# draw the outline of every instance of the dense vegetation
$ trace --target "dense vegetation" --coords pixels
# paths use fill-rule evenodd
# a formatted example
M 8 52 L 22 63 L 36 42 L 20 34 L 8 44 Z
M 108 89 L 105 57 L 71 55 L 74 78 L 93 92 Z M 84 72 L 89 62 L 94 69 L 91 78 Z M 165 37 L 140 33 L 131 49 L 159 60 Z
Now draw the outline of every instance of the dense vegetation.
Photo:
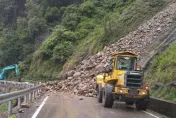
M 28 1 L 20 0 L 0 0 L 0 54 L 0 65 L 1 69 L 2 67 L 16 63 L 22 63 L 22 67 L 20 67 L 21 73 L 21 75 L 26 75 L 29 69 L 32 58 L 32 53 L 36 50 L 37 50 L 39 46 L 44 39 L 44 38 L 40 36 L 45 36 L 49 35 L 50 26 L 52 29 L 52 25 L 59 24 L 60 20 L 59 19 L 61 14 L 59 8 L 66 6 L 71 3 L 68 2 L 55 0 L 26 0 Z M 52 24 L 49 23 L 52 22 Z
M 85 58 L 89 55 L 95 54 L 105 46 L 114 42 L 136 28 L 142 23 L 153 16 L 157 12 L 165 6 L 163 0 L 89 0 L 84 0 L 84 2 L 78 5 L 74 5 L 68 0 L 27 0 L 25 3 L 14 0 L 0 0 L 0 20 L 0 67 L 1 67 L 15 63 L 19 63 L 20 66 L 21 76 L 32 80 L 41 79 L 45 80 L 48 79 L 54 79 L 59 78 L 62 73 L 72 68 L 79 63 L 79 61 Z
M 163 84 L 164 85 L 166 85 L 171 82 L 175 80 L 176 75 L 175 71 L 176 73 L 176 43 L 172 44 L 167 50 L 160 55 L 156 56 L 152 61 L 146 73 L 146 80 L 151 86 L 152 89 L 155 85 L 155 84 L 159 82 Z M 162 87 L 156 90 L 157 89 L 153 89 L 151 94 L 153 95 L 151 96 L 159 97 L 159 98 L 171 100 L 176 101 L 176 88 L 174 87 L 169 86 L 167 87 Z

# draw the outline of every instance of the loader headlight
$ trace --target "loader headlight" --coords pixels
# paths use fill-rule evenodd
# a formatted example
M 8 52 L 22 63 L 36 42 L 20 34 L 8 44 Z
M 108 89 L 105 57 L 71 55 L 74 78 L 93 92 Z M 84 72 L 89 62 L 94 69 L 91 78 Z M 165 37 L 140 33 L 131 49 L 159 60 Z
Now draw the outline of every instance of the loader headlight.
M 147 91 L 145 90 L 140 90 L 139 94 L 142 95 L 147 95 Z
M 147 92 L 142 92 L 143 95 L 147 94 L 145 93 Z

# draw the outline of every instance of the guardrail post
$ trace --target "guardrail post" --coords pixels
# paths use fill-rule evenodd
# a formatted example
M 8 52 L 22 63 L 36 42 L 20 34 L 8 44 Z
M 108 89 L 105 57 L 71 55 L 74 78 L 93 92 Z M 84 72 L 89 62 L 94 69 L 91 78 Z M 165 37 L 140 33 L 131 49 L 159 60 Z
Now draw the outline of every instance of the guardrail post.
M 29 95 L 29 104 L 32 100 L 32 96 L 30 92 Z
M 34 98 L 36 98 L 36 91 L 34 91 Z
M 38 96 L 38 90 L 36 90 L 36 96 Z
M 27 95 L 24 95 L 24 102 L 26 105 L 27 101 Z
M 37 91 L 39 95 L 39 88 Z
M 40 94 L 40 89 L 38 90 L 39 92 Z
M 33 91 L 32 94 L 32 100 L 36 99 L 35 98 L 35 91 Z
M 22 108 L 21 107 L 21 98 L 19 96 L 18 101 L 18 109 Z
M 9 101 L 8 104 L 8 115 L 9 117 L 12 113 L 12 101 Z

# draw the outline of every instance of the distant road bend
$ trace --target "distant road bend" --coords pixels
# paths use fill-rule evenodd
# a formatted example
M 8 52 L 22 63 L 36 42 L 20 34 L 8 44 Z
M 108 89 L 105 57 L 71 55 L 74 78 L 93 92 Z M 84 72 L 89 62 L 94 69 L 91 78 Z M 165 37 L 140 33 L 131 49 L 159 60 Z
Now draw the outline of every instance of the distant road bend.
M 159 114 L 151 112 L 152 111 L 137 111 L 134 107 L 130 106 L 127 106 L 123 103 L 115 103 L 113 107 L 114 108 L 108 109 L 110 108 L 105 108 L 100 104 L 97 102 L 95 98 L 93 98 L 83 97 L 83 100 L 79 100 L 79 97 L 75 96 L 73 96 L 66 94 L 56 93 L 48 96 L 44 96 L 42 100 L 37 102 L 35 105 L 25 111 L 24 113 L 18 114 L 18 118 L 165 118 L 165 117 Z

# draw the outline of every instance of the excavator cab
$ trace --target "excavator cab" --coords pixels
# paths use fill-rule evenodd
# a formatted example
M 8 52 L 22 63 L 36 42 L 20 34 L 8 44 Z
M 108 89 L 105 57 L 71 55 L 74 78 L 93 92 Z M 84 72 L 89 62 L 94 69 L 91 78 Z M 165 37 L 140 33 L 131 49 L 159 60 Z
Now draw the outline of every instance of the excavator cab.
M 149 101 L 149 92 L 148 88 L 143 82 L 143 73 L 141 70 L 140 66 L 137 66 L 137 59 L 138 55 L 134 53 L 128 52 L 119 52 L 121 53 L 116 53 L 111 56 L 113 56 L 112 69 L 110 73 L 109 70 L 102 74 L 98 75 L 97 75 L 96 79 L 97 93 L 98 102 L 102 102 L 104 103 L 104 107 L 112 107 L 114 99 L 115 100 L 124 101 L 126 104 L 131 105 L 135 103 L 137 108 L 137 109 L 142 110 L 148 109 L 147 108 Z

